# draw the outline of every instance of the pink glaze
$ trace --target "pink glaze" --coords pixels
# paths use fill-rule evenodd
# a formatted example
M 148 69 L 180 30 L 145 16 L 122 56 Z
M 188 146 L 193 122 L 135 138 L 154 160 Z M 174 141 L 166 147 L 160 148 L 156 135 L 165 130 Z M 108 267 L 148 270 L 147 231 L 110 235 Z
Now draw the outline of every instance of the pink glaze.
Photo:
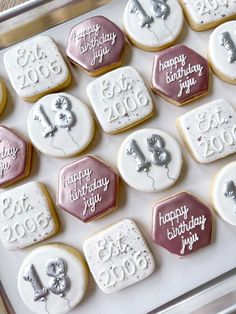
M 212 223 L 212 217 L 210 209 L 197 198 L 186 192 L 182 192 L 161 201 L 154 205 L 153 211 L 153 215 L 152 238 L 155 243 L 163 247 L 170 252 L 179 256 L 186 256 L 211 243 Z
M 84 157 L 83 157 L 78 160 L 67 165 L 61 169 L 59 176 L 59 181 L 57 199 L 58 206 L 84 222 L 97 218 L 117 207 L 117 199 L 119 180 L 117 173 L 110 167 L 95 157 L 89 155 Z
M 13 181 L 14 182 L 22 178 L 25 174 L 27 169 L 28 163 L 28 158 L 31 158 L 28 145 L 29 145 L 26 140 L 8 128 L 4 126 L 0 126 L 0 187 L 4 187 L 8 185 Z
M 125 46 L 125 36 L 121 29 L 108 19 L 102 16 L 95 16 L 84 21 L 73 27 L 70 33 L 66 53 L 71 60 L 88 72 L 94 72 L 102 70 L 107 67 L 117 64 L 121 62 Z
M 208 91 L 209 71 L 207 60 L 191 49 L 183 45 L 177 45 L 156 54 L 154 58 L 151 86 L 154 91 L 176 102 L 181 104 L 186 102 L 197 96 L 204 94 Z

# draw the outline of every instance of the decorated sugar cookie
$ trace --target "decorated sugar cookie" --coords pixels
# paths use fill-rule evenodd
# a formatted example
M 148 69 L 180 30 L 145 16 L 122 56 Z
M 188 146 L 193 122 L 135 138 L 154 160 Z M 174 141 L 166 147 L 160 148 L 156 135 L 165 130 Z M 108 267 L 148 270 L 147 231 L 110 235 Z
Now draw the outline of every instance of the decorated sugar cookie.
M 87 19 L 72 28 L 68 41 L 66 53 L 70 60 L 91 76 L 97 76 L 114 68 L 119 66 L 122 62 L 125 46 L 125 37 L 122 30 L 110 20 L 102 16 L 95 16 Z
M 165 132 L 158 129 L 141 129 L 129 135 L 123 142 L 120 148 L 118 156 L 118 168 L 122 177 L 127 184 L 137 190 L 145 192 L 156 192 L 164 190 L 168 188 L 174 184 L 180 175 L 182 164 L 182 155 L 180 147 L 177 141 L 172 136 Z
M 32 107 L 27 120 L 28 132 L 31 140 L 35 147 L 44 154 L 54 157 L 68 157 L 76 155 L 86 148 L 91 141 L 94 133 L 94 122 L 88 107 L 77 98 L 71 95 L 64 93 L 59 93 L 57 94 L 51 94 L 46 96 L 41 99 Z
M 71 247 L 60 244 L 50 244 L 41 246 L 33 250 L 24 260 L 20 268 L 18 275 L 18 290 L 21 297 L 25 304 L 33 313 L 42 314 L 64 314 L 68 313 L 81 302 L 87 288 L 87 269 L 84 260 L 78 251 Z
M 198 107 L 195 109 L 186 113 L 178 118 L 177 125 L 179 131 L 187 147 L 195 160 L 201 163 L 209 163 L 234 153 L 236 152 L 236 140 L 235 136 L 236 124 L 236 115 L 235 110 L 225 99 L 219 99 Z
M 213 183 L 212 192 L 212 199 L 213 205 L 215 209 L 221 218 L 230 224 L 236 226 L 236 162 L 234 161 L 229 163 L 222 167 L 218 174 L 217 174 Z
M 182 257 L 190 254 L 205 246 L 210 244 L 211 240 L 212 226 L 212 217 L 210 209 L 197 198 L 191 194 L 186 192 L 182 192 L 160 201 L 153 206 L 153 216 L 152 237 L 154 242 L 172 253 Z
M 178 45 L 160 52 L 155 55 L 154 60 L 152 74 L 151 86 L 154 92 L 158 94 L 172 103 L 178 106 L 182 105 L 199 97 L 205 95 L 208 91 L 209 72 L 207 60 L 191 49 L 183 45 Z
M 41 184 L 37 182 L 30 182 L 13 189 L 12 189 L 0 194 L 0 237 L 4 246 L 9 250 L 14 250 L 26 247 L 48 238 L 57 232 L 58 227 L 58 223 L 54 208 L 45 187 Z
M 112 134 L 120 132 L 129 128 L 141 122 L 149 117 L 153 114 L 153 105 L 152 100 L 143 80 L 135 68 L 127 66 L 112 71 L 98 78 L 90 83 L 87 88 L 87 91 L 90 101 L 98 119 L 104 131 Z
M 13 87 L 17 94 L 25 100 L 33 103 L 46 94 L 58 91 L 68 86 L 71 80 L 71 76 L 68 67 L 55 43 L 52 38 L 44 35 L 41 35 L 27 40 L 6 51 L 4 55 L 4 63 L 10 80 Z
M 155 268 L 155 262 L 153 256 L 136 224 L 131 219 L 125 219 L 116 223 L 93 235 L 84 242 L 83 250 L 91 272 L 99 288 L 105 293 L 110 294 L 119 291 L 140 281 L 151 275 Z
M 118 192 L 119 186 L 119 178 L 116 171 L 101 160 L 93 156 L 88 155 L 63 167 L 60 171 L 57 198 L 57 202 L 58 206 L 79 219 L 84 222 L 86 222 L 104 215 L 113 210 L 117 207 Z
M 236 21 L 231 21 L 223 24 L 217 27 L 212 33 L 209 40 L 208 53 L 208 58 L 212 68 L 216 75 L 223 80 L 227 82 L 232 84 L 236 84 L 236 31 L 235 33 L 236 27 Z M 236 6 L 236 2 L 234 5 Z
M 22 179 L 28 175 L 30 171 L 31 165 L 31 155 L 32 149 L 31 144 L 24 138 L 14 131 L 4 126 L 0 126 L 0 189 L 14 183 L 17 181 Z
M 131 42 L 136 46 L 144 50 L 153 51 L 157 51 L 165 48 L 173 44 L 176 40 L 181 32 L 184 20 L 182 10 L 177 0 L 129 0 L 126 5 L 123 18 L 125 31 Z
M 228 20 L 236 17 L 236 4 L 234 0 L 210 0 L 212 1 L 206 0 L 179 0 L 184 10 L 187 19 L 189 24 L 194 30 L 199 31 L 203 31 L 207 29 L 212 28 Z
M 6 104 L 7 96 L 6 88 L 4 83 L 1 79 L 0 81 L 0 115 L 3 112 Z

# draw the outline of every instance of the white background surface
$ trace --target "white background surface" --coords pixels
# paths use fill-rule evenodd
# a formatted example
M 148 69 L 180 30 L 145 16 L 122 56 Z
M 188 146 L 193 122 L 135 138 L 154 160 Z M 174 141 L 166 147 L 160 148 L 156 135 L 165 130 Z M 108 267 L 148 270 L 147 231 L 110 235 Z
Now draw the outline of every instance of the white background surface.
M 62 229 L 60 233 L 45 242 L 61 242 L 71 245 L 81 251 L 83 242 L 85 238 L 108 225 L 126 217 L 134 219 L 142 231 L 156 259 L 157 269 L 150 277 L 135 285 L 112 295 L 105 295 L 97 286 L 90 275 L 88 290 L 82 302 L 72 313 L 89 314 L 111 314 L 135 314 L 144 313 L 234 267 L 236 263 L 236 253 L 235 244 L 236 228 L 226 223 L 214 215 L 214 225 L 213 240 L 211 245 L 183 259 L 180 259 L 152 243 L 151 236 L 152 204 L 163 197 L 185 190 L 193 192 L 210 206 L 209 196 L 210 184 L 215 173 L 225 164 L 235 159 L 235 155 L 208 165 L 202 165 L 193 161 L 176 131 L 175 122 L 176 118 L 185 112 L 209 101 L 223 97 L 234 105 L 236 88 L 211 75 L 211 81 L 209 94 L 195 102 L 179 108 L 168 103 L 159 97 L 152 95 L 157 111 L 154 117 L 132 129 L 118 135 L 106 135 L 98 125 L 95 136 L 91 144 L 83 154 L 92 153 L 116 166 L 116 158 L 119 146 L 124 138 L 133 131 L 145 127 L 156 127 L 167 131 L 178 139 L 182 147 L 184 160 L 181 177 L 173 187 L 161 193 L 151 194 L 145 194 L 134 190 L 121 183 L 120 203 L 118 209 L 102 219 L 85 224 L 61 210 L 57 209 Z M 7 252 L 0 243 L 0 277 L 17 314 L 26 314 L 30 313 L 20 299 L 16 286 L 18 269 L 23 259 L 34 247 L 14 252 Z M 32 105 L 20 100 L 11 87 L 5 72 L 2 59 L 4 51 L 0 51 L 0 76 L 6 80 L 9 98 L 6 110 L 0 118 L 2 124 L 14 128 L 27 136 L 26 121 L 27 115 Z M 61 167 L 76 158 L 60 160 L 44 156 L 35 150 L 33 157 L 33 166 L 30 176 L 21 183 L 25 183 L 31 180 L 38 180 L 45 183 L 55 203 L 58 172 Z M 96 14 L 101 14 L 109 18 L 122 27 L 122 13 L 126 1 L 114 0 L 111 4 L 78 18 L 46 31 L 45 34 L 52 36 L 58 44 L 64 55 L 70 28 L 83 19 Z M 152 63 L 154 54 L 145 52 L 127 44 L 125 55 L 124 65 L 131 65 L 136 66 L 148 86 L 150 83 Z M 182 34 L 178 42 L 186 44 L 204 56 L 207 56 L 207 45 L 210 31 L 198 33 L 193 31 L 185 24 Z M 75 67 L 70 65 L 74 81 L 66 91 L 88 103 L 88 99 L 85 93 L 86 86 L 92 79 Z

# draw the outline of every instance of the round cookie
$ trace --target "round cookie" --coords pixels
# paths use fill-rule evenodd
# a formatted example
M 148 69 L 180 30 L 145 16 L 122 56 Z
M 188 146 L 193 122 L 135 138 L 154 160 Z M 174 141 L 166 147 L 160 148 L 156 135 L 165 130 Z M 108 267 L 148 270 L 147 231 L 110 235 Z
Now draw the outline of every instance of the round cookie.
M 121 145 L 118 156 L 118 168 L 122 177 L 126 183 L 135 189 L 145 192 L 156 192 L 164 190 L 168 188 L 174 184 L 180 175 L 182 164 L 182 155 L 180 147 L 176 139 L 167 133 L 158 129 L 143 129 L 134 132 L 125 139 Z
M 221 79 L 227 82 L 232 84 L 236 84 L 236 35 L 235 31 L 236 27 L 236 21 L 231 21 L 223 24 L 219 26 L 214 30 L 210 36 L 209 40 L 208 53 L 208 59 L 211 66 L 215 74 Z
M 3 81 L 1 79 L 0 81 L 0 114 L 4 111 L 7 99 L 7 94 L 5 85 Z
M 218 174 L 216 176 L 213 185 L 211 193 L 212 202 L 215 209 L 221 218 L 230 224 L 236 226 L 236 161 L 233 161 L 222 167 Z
M 92 76 L 97 76 L 118 67 L 122 63 L 125 46 L 125 36 L 122 30 L 118 26 L 108 19 L 102 16 L 95 16 L 87 19 L 74 26 L 71 31 L 69 37 L 66 51 L 67 55 L 72 62 L 77 65 L 89 75 Z
M 180 4 L 182 5 L 185 15 L 191 28 L 197 31 L 203 31 L 214 27 L 228 20 L 236 17 L 236 2 L 233 0 L 210 0 L 212 1 L 206 0 L 180 0 Z
M 119 177 L 116 171 L 100 159 L 90 155 L 87 155 L 65 166 L 60 170 L 57 197 L 57 204 L 58 206 L 82 221 L 87 222 L 102 216 L 117 208 L 119 184 Z
M 87 288 L 87 269 L 82 257 L 78 251 L 71 247 L 60 244 L 50 244 L 41 246 L 32 251 L 24 260 L 20 268 L 18 275 L 18 290 L 22 299 L 26 305 L 33 313 L 44 314 L 62 314 L 69 313 L 73 308 L 79 304 L 83 297 Z
M 151 86 L 153 91 L 170 102 L 178 106 L 183 105 L 195 99 L 204 95 L 208 92 L 209 76 L 209 67 L 206 59 L 190 48 L 184 45 L 177 45 L 157 53 L 154 58 L 152 73 Z
M 57 94 L 51 94 L 44 97 L 35 104 L 29 113 L 27 121 L 28 131 L 31 140 L 35 147 L 44 154 L 54 157 L 68 157 L 76 155 L 85 149 L 91 141 L 94 133 L 94 122 L 90 112 L 87 106 L 74 96 L 64 93 L 59 93 Z
M 53 39 L 48 36 L 42 35 L 37 36 L 22 42 L 7 50 L 4 55 L 4 64 L 12 85 L 17 94 L 25 100 L 25 101 L 34 102 L 43 96 L 47 94 L 61 90 L 68 86 L 71 81 L 71 75 L 67 65 L 56 44 Z
M 151 51 L 157 51 L 172 45 L 174 41 L 176 41 L 182 29 L 184 19 L 182 10 L 177 0 L 129 0 L 126 5 L 123 18 L 125 31 L 131 42 L 136 46 L 144 50 Z

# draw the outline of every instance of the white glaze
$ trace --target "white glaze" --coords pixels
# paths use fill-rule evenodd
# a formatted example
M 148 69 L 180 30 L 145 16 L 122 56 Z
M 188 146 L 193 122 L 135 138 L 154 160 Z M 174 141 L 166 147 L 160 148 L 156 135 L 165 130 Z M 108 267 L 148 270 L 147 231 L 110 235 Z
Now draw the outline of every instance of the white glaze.
M 153 11 L 153 6 L 151 0 L 139 0 L 139 2 L 142 7 L 146 12 L 147 15 L 153 17 L 153 21 L 150 25 L 150 27 L 145 26 L 141 27 L 140 22 L 139 14 L 134 13 L 130 13 L 130 5 L 133 0 L 129 0 L 125 8 L 124 15 L 124 27 L 128 35 L 137 43 L 150 49 L 157 48 L 168 45 L 175 40 L 180 33 L 183 25 L 183 13 L 181 8 L 177 0 L 167 0 L 166 4 L 170 7 L 170 13 L 166 19 L 160 18 L 156 18 Z
M 57 230 L 57 223 L 52 213 L 51 202 L 46 194 L 42 185 L 37 182 L 30 182 L 0 194 L 0 237 L 5 248 L 9 250 L 14 250 L 32 245 L 53 235 Z
M 125 219 L 110 226 L 87 239 L 84 243 L 83 250 L 91 272 L 96 282 L 102 291 L 109 294 L 118 291 L 136 283 L 152 274 L 155 268 L 155 262 L 153 256 L 148 247 L 141 233 L 135 223 L 129 219 Z
M 168 188 L 174 184 L 178 178 L 180 174 L 182 165 L 182 155 L 180 147 L 176 139 L 167 133 L 158 129 L 142 129 L 132 133 L 125 139 L 121 145 L 118 156 L 118 168 L 121 175 L 125 182 L 129 185 L 135 189 L 145 192 L 156 192 L 164 190 Z M 154 165 L 152 162 L 148 172 L 144 171 L 137 171 L 137 165 L 136 161 L 132 156 L 128 155 L 126 151 L 128 143 L 132 140 L 136 140 L 137 144 L 141 149 L 147 160 L 151 161 L 151 157 L 152 155 L 148 148 L 147 140 L 152 134 L 156 134 L 160 136 L 164 139 L 165 143 L 165 148 L 171 155 L 171 159 L 167 166 L 168 167 Z
M 215 210 L 216 210 L 220 217 L 230 224 L 236 226 L 236 204 L 235 200 L 231 197 L 224 194 L 225 190 L 225 184 L 232 180 L 236 185 L 236 161 L 234 161 L 227 164 L 223 167 L 221 169 L 215 178 L 213 185 L 212 194 L 212 199 Z
M 236 114 L 234 109 L 225 99 L 219 99 L 214 101 L 210 102 L 184 114 L 178 120 L 178 124 L 185 141 L 188 147 L 196 160 L 201 163 L 208 163 L 232 154 L 236 152 Z
M 70 75 L 68 67 L 54 41 L 50 37 L 41 35 L 23 42 L 6 51 L 4 55 L 4 63 L 12 85 L 19 96 L 26 99 L 37 96 L 43 93 L 48 93 L 53 89 L 65 83 L 69 79 Z
M 87 272 L 81 257 L 77 256 L 74 251 L 70 251 L 71 248 L 67 246 L 56 244 L 51 244 L 47 245 L 41 246 L 34 250 L 26 257 L 21 266 L 18 275 L 18 289 L 22 299 L 26 305 L 33 313 L 44 314 L 63 314 L 67 313 L 79 303 L 83 297 L 87 287 Z M 26 267 L 32 264 L 36 270 L 42 284 L 47 289 L 49 285 L 49 281 L 52 277 L 48 276 L 46 272 L 46 266 L 49 260 L 55 258 L 61 257 L 67 264 L 67 270 L 66 275 L 68 276 L 70 283 L 70 287 L 63 297 L 55 294 L 50 291 L 46 297 L 46 302 L 40 300 L 34 301 L 34 291 L 30 282 L 23 279 L 25 273 Z M 76 251 L 77 254 L 80 253 Z
M 181 0 L 192 21 L 196 24 L 201 27 L 208 24 L 216 22 L 236 14 L 236 1 L 234 0 Z
M 87 93 L 93 108 L 100 123 L 104 131 L 110 133 L 115 133 L 120 131 L 140 122 L 149 116 L 150 116 L 153 110 L 153 103 L 147 88 L 141 77 L 135 68 L 127 66 L 112 71 L 91 82 L 87 88 Z
M 209 39 L 208 54 L 211 62 L 213 66 L 214 67 L 223 75 L 227 78 L 231 80 L 236 80 L 236 62 L 231 63 L 227 60 L 228 56 L 228 52 L 226 48 L 222 45 L 221 44 L 222 37 L 222 33 L 228 31 L 233 41 L 235 46 L 236 46 L 236 21 L 231 21 L 223 24 L 219 26 L 212 32 L 210 37 Z M 235 5 L 236 7 L 236 2 Z
M 94 132 L 94 122 L 88 107 L 77 98 L 71 95 L 64 93 L 60 93 L 56 94 L 51 94 L 42 98 L 34 105 L 29 113 L 27 121 L 28 131 L 32 143 L 44 154 L 56 157 L 67 157 L 75 155 L 85 149 L 92 139 Z M 60 99 L 64 100 L 63 108 L 59 109 L 55 108 L 55 100 Z M 59 123 L 58 118 L 60 114 L 65 115 L 65 121 Z

